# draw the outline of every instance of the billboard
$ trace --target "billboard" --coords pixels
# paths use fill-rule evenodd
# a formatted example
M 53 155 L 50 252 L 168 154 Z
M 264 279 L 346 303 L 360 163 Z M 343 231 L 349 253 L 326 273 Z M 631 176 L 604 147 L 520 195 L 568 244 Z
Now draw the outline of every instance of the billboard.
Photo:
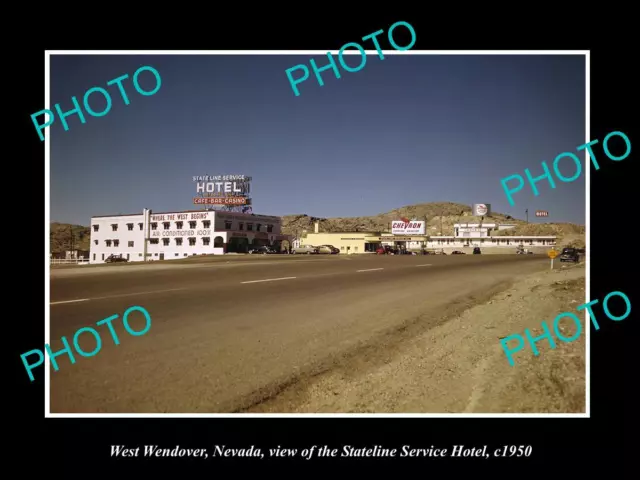
M 491 216 L 491 204 L 486 204 L 482 203 L 484 204 L 473 204 L 472 209 L 472 214 L 473 216 L 477 216 L 484 217 L 484 216 L 489 217 Z
M 394 235 L 425 235 L 425 221 L 410 220 L 403 218 L 392 222 L 391 230 Z
M 193 204 L 205 206 L 205 209 L 216 209 L 246 213 L 252 213 L 251 186 L 251 177 L 244 175 L 201 175 L 191 177 L 196 185 L 196 195 L 193 199 Z

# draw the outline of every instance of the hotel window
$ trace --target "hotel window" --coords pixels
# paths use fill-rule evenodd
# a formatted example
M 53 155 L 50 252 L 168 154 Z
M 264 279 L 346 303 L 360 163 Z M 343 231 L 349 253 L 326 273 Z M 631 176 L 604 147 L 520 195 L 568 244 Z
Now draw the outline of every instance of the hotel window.
M 152 224 L 151 222 L 151 229 L 153 230 L 157 230 L 157 226 L 158 226 L 157 222 L 153 222 Z
M 180 255 L 177 253 L 175 253 L 175 257 L 178 257 Z
M 99 241 L 98 240 L 94 240 L 94 244 L 97 245 L 98 245 Z
M 128 230 L 131 231 L 133 230 L 133 223 L 128 223 L 127 226 Z
M 106 247 L 111 247 L 111 240 L 105 240 Z
M 118 225 L 116 224 L 112 224 L 111 227 L 112 227 L 112 231 L 117 231 L 118 227 Z
M 232 222 L 230 221 L 225 221 L 225 228 L 226 230 L 230 230 L 232 227 Z
M 190 229 L 195 229 L 197 225 L 197 222 L 195 221 L 190 221 L 189 223 Z
M 176 228 L 179 230 L 183 228 L 183 223 L 182 221 L 178 221 L 177 223 L 176 221 Z
M 119 240 L 113 240 L 114 246 L 115 247 L 119 247 Z
M 106 259 L 105 258 L 105 254 L 103 252 L 102 256 L 102 260 Z
M 253 225 L 252 223 L 248 223 L 247 226 L 247 231 L 252 231 L 253 229 Z
M 256 229 L 257 232 L 260 232 L 261 230 L 262 224 L 259 224 L 258 222 Z
M 203 241 L 203 245 L 208 245 L 206 246 L 210 245 L 210 237 L 203 237 L 202 240 Z
M 138 223 L 139 227 L 139 230 L 142 231 L 143 229 L 143 223 Z
M 272 231 L 273 233 L 273 225 L 268 225 L 267 228 L 267 232 L 271 233 Z
M 170 222 L 163 222 L 164 230 L 169 230 L 170 226 Z
M 239 223 L 239 230 L 242 230 L 240 231 L 244 230 L 244 223 Z
M 93 230 L 94 232 L 98 232 L 99 230 L 99 225 L 93 225 Z
M 134 246 L 134 241 L 128 241 L 128 246 L 129 248 L 133 248 Z
M 208 220 L 206 220 L 201 223 L 203 223 L 203 227 L 206 228 L 210 228 L 210 226 L 211 222 Z
M 178 246 L 182 246 L 183 242 L 183 239 L 181 238 L 177 238 L 175 239 L 176 241 L 176 245 Z
M 188 238 L 189 242 L 190 247 L 191 246 L 195 246 L 196 244 L 196 238 L 194 237 L 190 237 Z
M 168 238 L 164 238 L 162 239 L 163 241 L 163 245 L 165 246 L 169 246 L 170 242 L 170 239 Z
M 150 241 L 149 241 L 151 245 L 157 245 L 159 243 L 159 239 L 157 238 L 152 238 L 154 239 L 150 239 Z M 167 239 L 162 239 L 165 240 L 169 240 Z

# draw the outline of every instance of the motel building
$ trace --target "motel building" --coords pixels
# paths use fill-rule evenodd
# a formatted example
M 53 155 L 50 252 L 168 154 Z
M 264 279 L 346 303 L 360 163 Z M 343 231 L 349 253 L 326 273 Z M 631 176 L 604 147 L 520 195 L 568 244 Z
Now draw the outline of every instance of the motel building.
M 504 248 L 515 249 L 519 247 L 529 248 L 534 247 L 546 247 L 556 245 L 557 236 L 518 236 L 496 235 L 497 232 L 515 228 L 516 224 L 492 224 L 486 223 L 480 224 L 463 223 L 459 224 L 454 224 L 454 236 L 430 236 L 427 243 L 427 248 L 438 250 L 445 249 L 458 250 L 471 249 L 475 247 L 486 248 Z
M 278 250 L 289 245 L 289 237 L 281 234 L 281 221 L 280 217 L 230 212 L 194 210 L 178 212 L 165 212 L 155 213 L 145 208 L 142 213 L 124 215 L 96 216 L 91 218 L 90 264 L 103 263 L 111 255 L 121 255 L 131 261 L 148 261 L 178 259 L 198 255 L 216 255 L 230 253 L 247 253 L 249 249 L 261 246 L 270 246 Z
M 516 248 L 520 246 L 527 248 L 552 246 L 556 244 L 556 236 L 494 236 L 495 232 L 515 228 L 516 224 L 454 224 L 454 236 L 403 235 L 381 232 L 319 232 L 319 224 L 315 223 L 314 233 L 305 233 L 299 241 L 300 245 L 332 245 L 340 250 L 340 254 L 352 254 L 375 253 L 380 246 L 387 246 L 413 251 L 429 250 L 448 253 L 457 250 L 471 252 L 474 247 L 491 248 L 490 252 L 497 253 L 515 253 Z

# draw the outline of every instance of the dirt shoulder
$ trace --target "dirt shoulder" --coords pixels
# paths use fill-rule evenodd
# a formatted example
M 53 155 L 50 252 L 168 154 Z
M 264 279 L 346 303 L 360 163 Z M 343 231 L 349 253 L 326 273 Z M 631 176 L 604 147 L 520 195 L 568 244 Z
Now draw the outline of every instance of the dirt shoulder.
M 572 343 L 557 342 L 556 349 L 551 349 L 547 340 L 538 343 L 539 356 L 535 357 L 529 347 L 514 354 L 515 366 L 510 366 L 500 344 L 501 338 L 517 333 L 522 335 L 528 327 L 534 336 L 542 335 L 541 321 L 545 321 L 552 328 L 553 319 L 561 312 L 572 311 L 585 301 L 585 267 L 581 264 L 526 276 L 508 289 L 494 296 L 488 302 L 469 308 L 460 315 L 409 340 L 381 366 L 378 362 L 367 363 L 366 359 L 346 363 L 330 371 L 293 386 L 277 396 L 250 408 L 247 412 L 338 413 L 581 413 L 585 411 L 585 330 L 584 315 L 577 314 L 582 319 L 583 334 Z M 574 335 L 575 327 L 569 319 L 561 321 L 560 331 L 567 337 Z

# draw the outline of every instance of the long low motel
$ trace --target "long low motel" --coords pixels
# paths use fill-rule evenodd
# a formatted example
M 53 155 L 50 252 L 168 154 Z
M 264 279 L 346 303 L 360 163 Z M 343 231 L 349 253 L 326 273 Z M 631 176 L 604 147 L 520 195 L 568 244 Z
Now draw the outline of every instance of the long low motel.
M 515 228 L 515 224 L 502 225 L 492 224 L 454 224 L 454 236 L 401 235 L 379 232 L 319 232 L 319 224 L 315 223 L 314 233 L 306 233 L 298 242 L 294 242 L 294 247 L 298 245 L 332 245 L 345 254 L 373 253 L 382 246 L 388 246 L 410 250 L 441 250 L 450 251 L 473 247 L 490 248 L 507 248 L 514 249 L 519 246 L 530 247 L 536 247 L 555 246 L 557 236 L 494 236 L 494 232 Z
M 245 253 L 251 248 L 262 246 L 271 246 L 277 249 L 288 245 L 290 238 L 286 235 L 281 234 L 281 218 L 274 216 L 198 210 L 155 213 L 145 208 L 142 213 L 125 215 L 93 216 L 91 220 L 90 263 L 102 263 L 111 255 L 121 255 L 131 261 L 144 261 L 178 259 L 198 255 L 215 255 L 229 253 Z

